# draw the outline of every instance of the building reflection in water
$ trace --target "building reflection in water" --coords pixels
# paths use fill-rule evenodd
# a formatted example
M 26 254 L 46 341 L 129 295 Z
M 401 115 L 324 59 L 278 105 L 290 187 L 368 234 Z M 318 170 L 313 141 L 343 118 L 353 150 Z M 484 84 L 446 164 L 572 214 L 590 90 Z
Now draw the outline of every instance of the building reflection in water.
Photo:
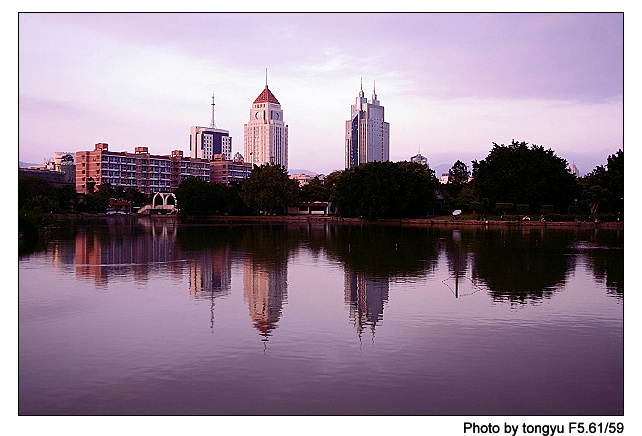
M 279 262 L 257 262 L 249 257 L 245 259 L 243 276 L 244 298 L 249 307 L 249 313 L 255 327 L 263 338 L 262 341 L 267 342 L 273 330 L 277 328 L 277 324 L 282 314 L 283 305 L 287 303 L 287 261 Z
M 357 272 L 349 269 L 345 269 L 345 302 L 349 309 L 349 317 L 356 329 L 359 339 L 361 340 L 363 330 L 369 327 L 374 342 L 375 327 L 382 321 L 384 308 L 385 304 L 387 304 L 389 291 L 389 277 L 376 277 L 361 272 Z
M 198 252 L 198 256 L 189 260 L 189 290 L 190 298 L 196 300 L 210 300 L 210 328 L 213 328 L 215 299 L 229 296 L 231 289 L 231 251 L 229 245 L 224 246 L 214 250 Z
M 75 254 L 76 274 L 80 277 L 93 278 L 98 286 L 103 287 L 107 285 L 110 274 L 122 274 L 125 270 L 129 271 L 133 268 L 134 280 L 142 282 L 147 280 L 151 270 L 162 264 L 164 270 L 176 275 L 181 275 L 180 254 L 176 246 L 176 224 L 172 222 L 137 221 L 127 220 L 120 221 L 110 220 L 106 226 L 94 227 L 80 227 L 76 233 L 74 246 Z

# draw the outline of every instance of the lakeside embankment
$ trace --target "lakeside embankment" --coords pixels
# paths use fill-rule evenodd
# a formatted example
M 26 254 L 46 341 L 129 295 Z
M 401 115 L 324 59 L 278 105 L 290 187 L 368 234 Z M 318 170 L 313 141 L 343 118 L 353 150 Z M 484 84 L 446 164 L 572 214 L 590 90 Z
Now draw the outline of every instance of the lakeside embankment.
M 221 224 L 244 223 L 285 223 L 322 222 L 357 225 L 368 224 L 414 226 L 478 227 L 502 227 L 506 228 L 527 227 L 535 227 L 581 229 L 604 229 L 623 230 L 624 222 L 578 222 L 550 221 L 543 222 L 537 221 L 510 221 L 490 220 L 486 221 L 470 220 L 456 220 L 425 218 L 403 219 L 382 219 L 375 221 L 369 221 L 359 218 L 345 218 L 330 216 L 300 215 L 292 216 L 210 216 L 188 217 L 183 220 L 188 223 L 214 223 Z M 156 220 L 181 219 L 175 215 L 151 215 L 143 216 L 129 215 L 85 214 L 81 215 L 61 214 L 54 217 L 59 220 L 91 220 L 97 218 L 107 218 L 120 219 L 127 217 L 138 219 Z
M 224 223 L 241 222 L 326 222 L 352 224 L 377 224 L 411 226 L 435 226 L 464 227 L 476 226 L 481 227 L 485 226 L 492 227 L 541 227 L 570 228 L 593 229 L 597 228 L 623 230 L 624 222 L 561 222 L 519 221 L 504 221 L 450 220 L 425 218 L 405 219 L 380 219 L 376 221 L 369 221 L 359 218 L 349 218 L 318 216 L 263 216 L 237 217 L 211 216 L 192 219 L 198 221 L 206 220 L 210 222 Z

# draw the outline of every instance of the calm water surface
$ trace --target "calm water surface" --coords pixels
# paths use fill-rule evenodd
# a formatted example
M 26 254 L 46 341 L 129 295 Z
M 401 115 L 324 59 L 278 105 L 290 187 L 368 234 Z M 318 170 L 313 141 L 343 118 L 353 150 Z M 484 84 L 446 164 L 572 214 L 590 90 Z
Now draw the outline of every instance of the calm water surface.
M 233 225 L 186 225 L 171 221 L 146 221 L 117 218 L 94 225 L 72 226 L 42 252 L 19 258 L 19 414 L 296 414 L 551 415 L 624 414 L 623 327 L 624 232 L 602 230 L 409 228 L 312 224 Z

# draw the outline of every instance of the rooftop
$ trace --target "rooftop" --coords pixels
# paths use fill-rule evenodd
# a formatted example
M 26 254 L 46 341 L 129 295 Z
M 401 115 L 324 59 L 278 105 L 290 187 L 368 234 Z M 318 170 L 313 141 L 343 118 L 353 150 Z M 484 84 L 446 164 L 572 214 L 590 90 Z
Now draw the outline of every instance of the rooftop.
M 267 84 L 264 89 L 259 96 L 255 99 L 254 103 L 264 103 L 266 102 L 271 103 L 280 104 L 278 100 L 276 98 L 268 88 Z

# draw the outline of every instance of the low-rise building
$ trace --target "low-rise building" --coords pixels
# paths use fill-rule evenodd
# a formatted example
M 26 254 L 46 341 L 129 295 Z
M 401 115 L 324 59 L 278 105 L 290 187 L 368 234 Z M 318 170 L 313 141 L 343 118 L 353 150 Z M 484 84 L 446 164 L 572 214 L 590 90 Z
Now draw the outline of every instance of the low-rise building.
M 87 193 L 89 184 L 93 183 L 96 188 L 102 184 L 109 183 L 113 188 L 121 186 L 125 189 L 134 188 L 143 193 L 165 192 L 177 189 L 181 181 L 189 177 L 195 177 L 209 182 L 210 172 L 210 164 L 208 160 L 196 158 L 183 157 L 183 152 L 175 149 L 170 156 L 153 155 L 149 153 L 148 147 L 136 147 L 134 153 L 108 151 L 108 143 L 97 143 L 93 151 L 81 151 L 76 153 L 76 192 L 81 193 Z
M 240 153 L 236 153 L 233 160 L 226 160 L 223 154 L 218 154 L 214 155 L 214 159 L 210 162 L 210 182 L 215 183 L 222 183 L 229 186 L 231 183 L 240 182 L 248 178 L 252 172 L 253 166 L 251 163 L 245 163 L 243 157 Z
M 322 202 L 316 201 L 314 202 L 305 202 L 301 203 L 297 206 L 287 208 L 287 213 L 291 215 L 332 215 L 336 213 L 336 209 L 333 207 L 331 202 Z
M 319 177 L 319 178 L 322 182 L 324 177 L 323 175 L 313 174 L 297 173 L 290 176 L 290 179 L 296 180 L 299 184 L 300 187 L 306 185 L 312 181 L 315 177 Z
M 113 198 L 109 198 L 109 207 L 106 211 L 117 212 L 123 212 L 130 213 L 132 209 L 132 205 L 130 201 L 119 199 Z

